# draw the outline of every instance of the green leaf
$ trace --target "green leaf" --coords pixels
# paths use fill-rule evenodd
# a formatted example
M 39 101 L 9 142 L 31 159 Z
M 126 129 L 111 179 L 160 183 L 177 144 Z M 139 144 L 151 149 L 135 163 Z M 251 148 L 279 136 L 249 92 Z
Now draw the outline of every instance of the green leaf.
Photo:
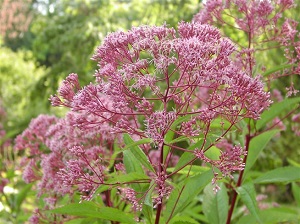
M 177 126 L 183 122 L 190 120 L 190 117 L 191 119 L 192 115 L 187 114 L 189 115 L 187 115 L 180 117 L 173 122 L 171 126 L 171 129 L 175 130 Z
M 135 147 L 142 144 L 151 143 L 152 141 L 152 139 L 150 138 L 144 138 L 140 140 L 135 141 L 131 138 L 129 134 L 124 134 L 123 138 L 126 145 L 123 149 L 124 150 L 126 150 L 132 148 L 137 148 Z
M 278 207 L 280 208 L 273 208 L 259 211 L 259 216 L 263 224 L 267 224 L 284 223 L 299 223 L 300 219 L 300 218 L 296 211 L 295 211 L 291 209 L 287 209 L 283 207 Z M 256 224 L 257 222 L 256 218 L 251 214 L 248 215 L 246 215 L 239 219 L 240 220 L 236 223 L 239 224 Z
M 212 160 L 219 160 L 219 158 L 221 154 L 220 149 L 214 146 L 213 146 L 210 148 L 204 153 L 206 157 Z
M 300 97 L 296 97 L 298 98 L 287 98 L 280 102 L 272 104 L 269 110 L 264 111 L 261 115 L 261 119 L 257 121 L 256 126 L 257 130 L 258 130 L 262 129 L 265 125 L 279 115 L 285 110 L 290 110 L 296 104 L 300 102 Z
M 293 166 L 298 167 L 300 167 L 300 163 L 297 162 L 289 158 L 287 158 L 288 163 Z
M 63 222 L 66 224 L 89 224 L 98 223 L 97 219 L 93 218 L 77 218 L 79 219 L 74 219 L 67 221 Z
M 284 69 L 289 68 L 296 66 L 298 65 L 295 64 L 285 64 L 278 66 L 271 69 L 263 73 L 262 76 L 267 76 L 276 72 Z
M 113 175 L 109 176 L 109 180 L 106 182 L 112 184 L 116 183 L 116 184 L 120 183 L 129 182 L 140 180 L 149 180 L 149 177 L 146 175 L 142 173 L 135 172 L 131 172 L 127 174 L 118 175 L 120 174 L 111 174 Z
M 172 144 L 180 142 L 185 141 L 189 139 L 190 139 L 190 137 L 182 136 L 181 136 L 177 138 L 173 140 L 172 139 L 169 143 L 168 141 L 168 144 Z
M 198 202 L 202 200 L 199 198 L 203 198 L 203 195 L 200 194 L 196 196 L 193 201 L 192 200 L 190 204 L 189 202 L 189 204 L 183 212 L 179 214 L 176 215 L 179 216 L 183 215 L 187 215 L 193 218 L 197 219 L 198 218 L 193 217 L 193 215 L 195 216 L 197 214 L 198 214 L 202 213 L 203 209 L 202 211 L 202 205 Z M 206 219 L 204 215 L 201 217 L 204 217 Z M 189 214 L 194 214 L 192 215 L 191 215 Z
M 215 129 L 223 129 L 225 130 L 230 128 L 231 124 L 229 121 L 221 118 L 217 118 L 213 120 L 210 125 L 210 128 Z M 222 123 L 224 124 L 221 124 Z
M 266 146 L 268 143 L 278 131 L 279 130 L 272 130 L 263 133 L 251 139 L 249 147 L 247 159 L 245 169 L 245 175 L 243 176 L 246 176 L 246 174 L 252 167 L 258 158 L 258 157 L 261 152 Z
M 200 147 L 203 143 L 203 139 L 198 140 L 195 144 L 191 145 L 187 148 L 187 150 L 191 150 L 191 152 L 185 152 L 180 156 L 179 160 L 174 169 L 174 170 L 178 170 L 180 169 L 188 163 L 192 161 L 195 157 L 195 155 L 194 155 L 192 150 L 193 150 L 198 147 Z
M 204 166 L 200 166 L 194 165 L 190 168 L 189 166 L 185 167 L 176 173 L 185 175 L 190 174 L 192 176 L 197 174 L 202 173 L 209 170 L 211 168 Z M 169 167 L 171 168 L 167 168 L 167 172 L 172 172 L 176 170 L 175 167 Z
M 195 150 L 196 148 L 200 148 L 201 147 L 203 143 L 203 139 L 202 138 L 200 139 L 194 144 L 191 145 L 186 149 L 191 150 Z
M 196 136 L 189 137 L 183 136 L 179 136 L 178 138 L 174 139 L 169 142 L 166 143 L 171 144 L 172 144 L 180 142 L 189 140 L 194 139 L 198 140 L 199 142 L 202 138 L 201 139 L 200 135 Z
M 300 186 L 298 185 L 296 184 L 298 183 L 293 182 L 292 185 L 292 189 L 293 195 L 298 206 L 299 208 L 300 206 Z
M 194 158 L 195 158 L 195 155 L 191 152 L 185 152 L 180 156 L 179 160 L 174 168 L 175 169 L 172 171 L 176 171 L 180 169 L 184 166 Z
M 114 151 L 114 152 L 110 158 L 108 168 L 111 169 L 112 169 L 115 163 L 116 159 L 121 151 L 121 150 L 117 141 L 119 140 L 115 140 L 114 143 L 113 147 Z
M 152 224 L 153 222 L 153 206 L 148 206 L 150 205 L 143 204 L 142 212 L 145 217 L 148 221 L 147 223 Z
M 178 125 L 185 121 L 189 120 L 191 116 L 192 115 L 185 115 L 187 116 L 180 117 L 175 120 L 170 127 L 170 129 L 165 136 L 164 141 L 165 142 L 169 144 L 170 144 L 170 143 L 173 139 L 175 134 L 173 130 L 176 130 Z M 170 149 L 170 147 L 168 146 L 164 146 L 164 152 L 168 152 Z
M 16 200 L 16 210 L 19 211 L 23 202 L 27 195 L 30 191 L 32 186 L 33 186 L 33 183 L 29 184 L 26 184 L 18 194 L 17 193 Z
M 151 198 L 154 188 L 153 186 L 155 182 L 156 181 L 152 180 L 149 186 L 149 188 L 144 200 L 142 212 L 144 216 L 145 216 L 148 221 L 149 224 L 152 224 L 153 209 L 152 196 Z
M 198 222 L 192 218 L 188 216 L 177 216 L 173 218 L 170 222 L 170 224 L 198 224 Z
M 144 171 L 139 161 L 130 150 L 125 150 L 123 153 L 123 160 L 125 168 L 127 173 L 136 172 L 136 173 L 140 173 L 144 174 Z
M 213 174 L 211 170 L 210 170 L 203 173 L 190 177 L 189 177 L 184 181 L 179 184 L 178 187 L 173 190 L 166 205 L 165 216 L 168 219 L 171 215 L 174 216 L 178 213 L 183 211 L 191 202 L 202 190 L 212 179 L 213 178 Z M 172 212 L 173 208 L 174 210 L 172 215 Z
M 275 183 L 283 183 L 295 181 L 299 181 L 300 179 L 300 168 L 298 167 L 283 167 L 275 169 L 263 174 L 254 181 L 254 182 L 258 184 Z
M 134 173 L 138 173 L 143 175 L 145 171 L 144 170 L 140 162 L 130 150 L 125 150 L 123 153 L 123 161 L 126 171 L 127 174 Z M 138 192 L 142 192 L 143 190 L 143 184 L 137 183 L 133 183 L 129 186 L 131 186 L 131 188 Z
M 212 184 L 208 184 L 205 188 L 204 190 L 203 203 L 203 211 L 208 220 L 210 224 L 225 224 L 227 219 L 227 215 L 229 207 L 228 202 L 229 200 L 227 192 L 225 185 L 222 182 L 220 185 L 220 189 L 216 194 L 213 190 L 213 188 Z
M 154 168 L 153 167 L 150 163 L 147 157 L 143 151 L 138 145 L 148 143 L 150 143 L 152 140 L 148 138 L 142 139 L 138 141 L 135 142 L 128 134 L 124 134 L 123 138 L 126 145 L 124 149 L 127 148 L 131 151 L 136 158 L 136 159 L 140 161 L 141 164 L 149 170 L 153 172 L 155 172 Z
M 236 190 L 242 201 L 246 206 L 250 212 L 256 219 L 260 224 L 261 222 L 261 221 L 258 214 L 259 210 L 257 204 L 256 198 L 256 194 L 254 186 L 252 182 L 247 182 L 249 183 L 244 184 L 236 189 Z
M 131 223 L 135 224 L 134 218 L 133 214 L 126 213 L 120 210 L 114 208 L 106 207 L 99 207 L 95 204 L 91 202 L 82 202 L 84 203 L 73 204 L 69 204 L 62 207 L 47 211 L 50 213 L 52 213 L 70 215 L 81 217 L 99 218 L 102 219 L 127 223 Z
M 205 215 L 201 214 L 201 212 L 196 213 L 190 210 L 186 209 L 184 212 L 191 217 L 193 217 L 193 218 L 198 220 L 202 222 L 198 222 L 201 223 L 208 223 L 208 221 Z M 201 210 L 202 212 L 202 209 Z
M 115 159 L 119 154 L 129 149 L 135 148 L 137 146 L 142 144 L 151 143 L 152 141 L 153 140 L 149 138 L 145 138 L 137 141 L 133 141 L 127 145 L 122 149 L 120 149 L 118 143 L 115 142 L 114 145 L 114 152 L 112 156 L 111 157 L 112 159 L 110 161 L 109 168 L 110 168 L 114 165 Z M 126 134 L 123 136 L 128 135 L 130 139 L 131 139 L 129 135 L 127 134 Z M 126 143 L 125 140 L 124 142 Z

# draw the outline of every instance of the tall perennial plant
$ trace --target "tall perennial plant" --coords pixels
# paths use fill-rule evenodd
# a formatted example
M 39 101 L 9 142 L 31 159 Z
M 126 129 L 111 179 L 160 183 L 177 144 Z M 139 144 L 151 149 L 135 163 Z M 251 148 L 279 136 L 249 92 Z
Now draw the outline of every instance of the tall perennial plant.
M 29 221 L 33 223 L 51 222 L 64 224 L 78 216 L 90 221 L 109 220 L 113 223 L 229 223 L 233 220 L 238 223 L 265 222 L 265 213 L 259 211 L 256 199 L 254 184 L 300 181 L 299 174 L 287 175 L 292 172 L 299 173 L 299 167 L 290 166 L 256 176 L 249 171 L 266 145 L 282 128 L 282 121 L 294 114 L 293 121 L 299 123 L 298 111 L 300 98 L 294 97 L 277 100 L 280 92 L 272 89 L 276 80 L 290 75 L 291 85 L 287 89 L 287 96 L 296 95 L 297 91 L 293 84 L 300 70 L 300 45 L 296 21 L 282 17 L 284 11 L 295 6 L 292 0 L 271 1 L 267 0 L 207 0 L 203 8 L 194 18 L 193 22 L 179 22 L 177 30 L 166 25 L 134 27 L 126 32 L 116 32 L 109 34 L 97 49 L 92 59 L 97 62 L 99 68 L 95 73 L 95 82 L 85 86 L 80 86 L 77 74 L 71 74 L 63 81 L 58 93 L 50 98 L 52 105 L 71 108 L 64 118 L 42 115 L 32 121 L 28 128 L 16 140 L 16 150 L 25 150 L 23 179 L 28 183 L 37 181 L 36 190 L 43 201 Z M 286 60 L 281 66 L 267 68 L 257 60 L 274 49 L 285 54 Z M 248 215 L 243 217 L 237 209 L 237 199 L 241 200 L 248 210 Z M 236 35 L 231 39 L 225 35 L 228 30 Z M 295 124 L 292 128 L 299 134 L 299 125 Z M 299 216 L 295 215 L 290 219 L 299 221 Z M 296 183 L 293 188 L 298 189 Z

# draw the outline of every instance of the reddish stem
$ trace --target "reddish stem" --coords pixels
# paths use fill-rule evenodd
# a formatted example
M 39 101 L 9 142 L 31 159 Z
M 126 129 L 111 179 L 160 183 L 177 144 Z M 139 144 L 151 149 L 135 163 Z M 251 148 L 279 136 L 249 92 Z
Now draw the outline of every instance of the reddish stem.
M 108 191 L 105 191 L 106 201 L 108 207 L 113 207 L 110 195 L 110 190 L 106 190 Z M 112 221 L 112 224 L 120 224 L 120 222 L 116 221 Z
M 105 191 L 106 201 L 108 207 L 113 207 L 112 204 L 110 196 L 110 190 L 106 190 L 108 191 Z
M 226 224 L 230 224 L 231 220 L 231 219 L 235 205 L 237 197 L 237 193 L 234 189 L 230 208 L 228 212 L 228 214 Z M 248 152 L 251 138 L 253 137 L 249 135 L 246 135 L 246 137 L 245 148 L 247 153 L 244 158 L 243 161 L 244 164 L 246 164 Z M 242 170 L 239 175 L 238 182 L 237 180 L 236 188 L 240 186 L 241 186 L 243 178 L 244 170 Z
M 159 168 L 158 177 L 159 179 L 161 174 L 164 170 L 163 164 L 164 162 L 164 158 L 163 160 L 164 155 L 163 151 L 164 143 L 162 143 L 160 149 L 160 163 Z M 161 198 L 161 202 L 159 205 L 158 203 L 156 214 L 155 224 L 159 224 L 160 217 L 161 215 L 162 207 L 162 200 Z
M 162 203 L 160 203 L 157 207 L 156 217 L 155 222 L 155 224 L 159 224 L 160 216 L 162 208 Z

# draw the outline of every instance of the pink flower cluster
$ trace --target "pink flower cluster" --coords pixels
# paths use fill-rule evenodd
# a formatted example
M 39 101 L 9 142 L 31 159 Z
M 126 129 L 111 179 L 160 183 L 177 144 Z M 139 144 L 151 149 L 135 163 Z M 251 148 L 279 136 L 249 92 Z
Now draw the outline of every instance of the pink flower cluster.
M 52 105 L 57 106 L 66 106 L 71 108 L 76 114 L 73 125 L 84 131 L 92 129 L 97 130 L 104 140 L 112 140 L 115 133 L 129 133 L 133 139 L 151 138 L 158 149 L 161 163 L 170 162 L 161 160 L 161 148 L 165 143 L 165 136 L 170 131 L 180 136 L 201 136 L 208 137 L 211 131 L 210 126 L 217 118 L 228 121 L 232 126 L 244 118 L 258 119 L 263 110 L 270 105 L 269 94 L 263 90 L 263 85 L 259 77 L 253 78 L 239 68 L 234 61 L 236 50 L 234 45 L 228 38 L 222 38 L 220 31 L 209 25 L 181 22 L 178 26 L 178 33 L 172 28 L 165 26 L 155 27 L 147 26 L 135 27 L 127 32 L 116 32 L 108 35 L 93 57 L 98 62 L 99 70 L 95 72 L 96 83 L 92 83 L 80 89 L 76 75 L 72 74 L 66 78 L 59 90 L 57 95 L 51 97 Z M 158 189 L 162 191 L 165 180 L 161 180 L 161 173 L 166 171 L 167 163 L 160 166 L 155 166 L 157 170 L 156 176 L 160 183 Z M 233 164 L 234 168 L 230 168 L 231 163 L 227 163 L 222 170 L 227 174 L 233 170 L 240 170 L 240 164 Z M 69 163 L 68 173 L 79 175 L 80 167 Z M 176 127 L 171 129 L 172 124 L 178 119 L 183 117 L 188 117 Z M 151 160 L 147 150 L 153 146 L 144 144 L 143 148 L 150 161 Z M 236 156 L 233 158 L 224 154 L 219 162 L 224 164 L 227 157 L 236 160 Z M 227 134 L 225 129 L 219 138 Z M 204 145 L 200 150 L 205 150 Z
M 72 194 L 75 189 L 81 192 L 87 197 L 92 196 L 94 191 L 103 181 L 102 171 L 104 170 L 104 164 L 108 164 L 104 160 L 110 158 L 111 153 L 107 148 L 107 143 L 102 142 L 101 132 L 92 129 L 88 132 L 84 132 L 80 130 L 73 125 L 76 116 L 73 112 L 69 112 L 65 118 L 57 118 L 53 116 L 42 115 L 32 120 L 28 128 L 20 135 L 16 139 L 15 149 L 20 150 L 26 150 L 24 158 L 21 165 L 25 167 L 23 174 L 23 179 L 28 183 L 38 180 L 38 188 L 40 197 L 43 193 L 57 195 Z M 87 191 L 90 194 L 86 195 Z M 73 188 L 75 186 L 78 188 Z
M 83 87 L 79 86 L 77 74 L 70 74 L 63 82 L 56 95 L 51 97 L 52 105 L 69 107 L 71 111 L 63 118 L 42 115 L 32 121 L 29 127 L 17 139 L 16 148 L 21 150 L 29 147 L 29 154 L 23 163 L 27 165 L 23 178 L 28 182 L 38 180 L 40 193 L 50 192 L 62 194 L 71 193 L 76 189 L 84 195 L 82 199 L 90 199 L 99 186 L 105 184 L 112 186 L 117 185 L 105 182 L 107 175 L 113 167 L 109 161 L 112 155 L 114 142 L 122 146 L 121 134 L 128 133 L 135 141 L 150 137 L 151 141 L 140 146 L 155 170 L 148 174 L 155 181 L 152 187 L 156 196 L 152 197 L 155 205 L 161 206 L 164 198 L 168 197 L 172 189 L 166 182 L 172 176 L 167 174 L 167 168 L 174 163 L 173 159 L 178 159 L 176 151 L 187 151 L 182 146 L 170 143 L 166 136 L 172 134 L 176 137 L 187 137 L 189 143 L 194 143 L 192 138 L 196 136 L 204 140 L 203 145 L 196 150 L 195 157 L 212 164 L 227 176 L 231 176 L 230 172 L 243 169 L 242 158 L 245 154 L 241 146 L 235 146 L 223 152 L 218 161 L 207 160 L 206 156 L 201 156 L 227 134 L 234 125 L 244 118 L 259 119 L 261 113 L 271 104 L 269 93 L 265 91 L 259 76 L 253 78 L 239 67 L 234 59 L 237 53 L 235 46 L 228 38 L 223 38 L 219 30 L 209 25 L 181 22 L 178 26 L 178 31 L 165 25 L 161 26 L 147 26 L 135 27 L 127 32 L 116 32 L 108 35 L 93 57 L 98 63 L 99 69 L 95 72 L 96 82 Z M 132 203 L 134 210 L 140 210 L 141 199 L 136 198 L 146 192 L 136 192 L 127 185 L 131 183 L 120 183 L 118 188 L 126 200 Z M 215 122 L 220 123 L 228 122 L 229 126 L 217 131 L 210 126 Z M 122 158 L 115 164 L 120 173 L 124 172 Z M 218 135 L 214 142 L 209 143 L 208 138 Z M 163 147 L 171 148 L 168 152 Z M 157 158 L 150 158 L 155 154 Z
M 222 38 L 220 32 L 212 26 L 195 23 L 180 22 L 177 36 L 175 30 L 166 26 L 156 27 L 143 26 L 134 28 L 127 32 L 118 32 L 108 35 L 103 44 L 97 50 L 93 58 L 97 61 L 100 68 L 96 73 L 96 83 L 84 87 L 74 95 L 73 90 L 77 81 L 70 81 L 70 75 L 59 90 L 59 96 L 51 96 L 52 105 L 61 105 L 70 107 L 73 111 L 80 112 L 75 124 L 80 128 L 85 128 L 98 126 L 106 129 L 109 139 L 109 133 L 128 133 L 142 137 L 149 136 L 157 142 L 161 142 L 171 123 L 181 116 L 189 114 L 199 120 L 193 125 L 199 129 L 199 123 L 210 123 L 216 116 L 221 116 L 233 122 L 237 117 L 242 118 L 246 117 L 258 119 L 260 114 L 270 104 L 269 94 L 263 91 L 263 86 L 258 77 L 254 79 L 239 69 L 232 61 L 235 50 L 234 44 L 228 39 Z M 202 97 L 198 92 L 207 92 L 206 97 Z M 145 120 L 145 129 L 141 123 L 141 119 Z
M 298 28 L 297 29 L 298 22 L 294 20 L 285 18 L 283 20 L 285 11 L 296 6 L 293 0 L 276 0 L 272 1 L 268 0 L 255 0 L 251 1 L 243 0 L 207 0 L 202 10 L 194 16 L 194 22 L 202 24 L 208 24 L 227 27 L 230 31 L 235 33 L 239 37 L 236 41 L 237 46 L 239 46 L 240 54 L 237 62 L 248 74 L 253 75 L 253 69 L 256 64 L 254 58 L 264 50 L 270 50 L 273 48 L 279 48 L 283 51 L 286 58 L 287 59 L 286 64 L 291 64 L 290 68 L 285 70 L 281 73 L 275 73 L 270 75 L 270 80 L 292 74 L 300 74 L 300 43 L 299 39 L 300 35 Z M 289 89 L 288 95 L 291 95 L 291 90 Z M 243 57 L 242 61 L 239 57 Z M 294 90 L 292 93 L 296 93 Z
M 208 158 L 205 154 L 205 151 L 203 150 L 196 149 L 194 152 L 195 156 L 205 162 L 210 164 L 214 167 L 212 168 L 217 168 L 222 174 L 222 177 L 221 177 L 220 177 L 218 172 L 214 170 L 214 177 L 211 184 L 215 185 L 215 190 L 217 191 L 219 187 L 217 184 L 218 179 L 219 180 L 223 177 L 228 177 L 233 178 L 232 173 L 236 171 L 240 171 L 244 169 L 245 165 L 243 162 L 243 157 L 247 155 L 247 153 L 244 148 L 238 145 L 233 145 L 226 141 L 227 140 L 223 140 L 219 142 L 216 145 L 220 151 L 220 155 L 218 160 Z

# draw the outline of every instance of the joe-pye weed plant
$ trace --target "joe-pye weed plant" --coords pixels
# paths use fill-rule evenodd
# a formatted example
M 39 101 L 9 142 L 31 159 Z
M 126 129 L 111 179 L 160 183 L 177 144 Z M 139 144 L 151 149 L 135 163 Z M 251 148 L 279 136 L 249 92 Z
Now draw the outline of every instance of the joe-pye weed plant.
M 39 205 L 30 219 L 31 223 L 84 223 L 134 223 L 271 223 L 286 221 L 296 222 L 300 220 L 299 210 L 295 207 L 282 207 L 260 210 L 256 198 L 255 185 L 292 183 L 295 200 L 300 204 L 299 187 L 296 182 L 300 180 L 300 165 L 294 161 L 292 166 L 283 167 L 264 173 L 252 173 L 251 169 L 268 142 L 283 129 L 283 121 L 292 118 L 294 131 L 299 134 L 299 97 L 294 97 L 298 92 L 294 85 L 300 70 L 300 45 L 296 21 L 283 17 L 285 11 L 295 6 L 292 0 L 269 1 L 265 0 L 226 0 L 208 0 L 201 11 L 195 16 L 192 22 L 179 22 L 176 30 L 165 25 L 134 27 L 126 32 L 116 32 L 109 34 L 97 49 L 92 59 L 97 62 L 99 68 L 95 73 L 95 82 L 80 87 L 77 74 L 71 74 L 64 80 L 56 95 L 51 96 L 51 105 L 69 107 L 70 111 L 63 118 L 41 115 L 32 121 L 28 128 L 16 140 L 16 149 L 25 150 L 23 178 L 27 183 L 37 181 L 36 189 L 40 198 Z M 280 92 L 274 89 L 274 82 L 289 76 L 291 81 L 285 98 L 280 97 Z M 280 66 L 264 61 L 263 55 L 283 52 L 286 59 Z M 227 32 L 235 34 L 232 38 L 226 37 Z

